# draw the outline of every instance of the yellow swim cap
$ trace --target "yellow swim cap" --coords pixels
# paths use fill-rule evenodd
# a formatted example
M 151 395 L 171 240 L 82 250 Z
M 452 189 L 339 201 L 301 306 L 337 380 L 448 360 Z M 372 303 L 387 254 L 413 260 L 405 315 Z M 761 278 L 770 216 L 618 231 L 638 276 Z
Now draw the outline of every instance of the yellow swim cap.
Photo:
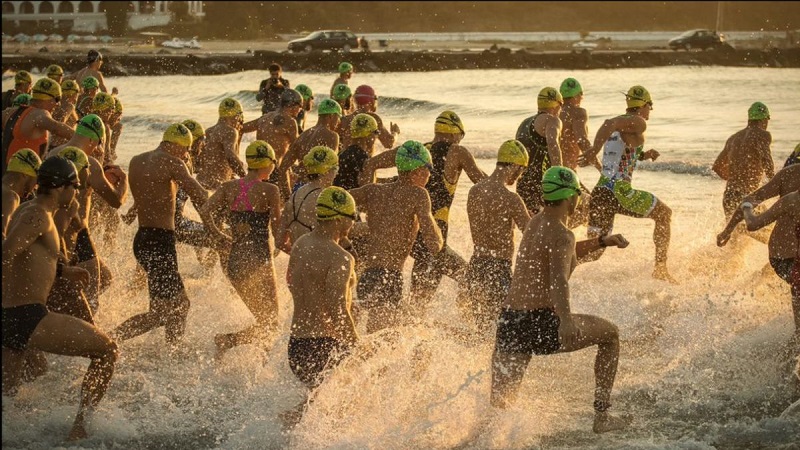
M 563 98 L 560 92 L 556 89 L 552 87 L 544 87 L 539 93 L 537 97 L 537 105 L 539 110 L 554 108 L 560 105 L 563 105 Z
M 191 132 L 194 140 L 200 139 L 200 138 L 205 136 L 205 132 L 204 129 L 200 123 L 192 119 L 187 119 L 181 123 L 188 128 Z
M 59 84 L 50 78 L 40 78 L 35 84 L 32 90 L 32 100 L 54 100 L 59 103 L 61 96 L 61 89 Z
M 113 96 L 107 93 L 101 92 L 97 93 L 92 102 L 92 112 L 101 112 L 106 111 L 115 107 L 115 101 Z
M 268 142 L 261 140 L 256 140 L 249 144 L 245 152 L 246 160 L 249 169 L 253 170 L 265 168 L 270 166 L 276 164 L 276 156 L 274 150 Z
M 303 164 L 308 174 L 323 174 L 336 167 L 338 167 L 339 160 L 336 152 L 330 148 L 325 146 L 315 146 L 303 157 Z
M 20 70 L 20 71 L 16 73 L 14 78 L 15 84 L 28 83 L 33 83 L 32 76 L 29 72 L 24 70 Z
M 243 110 L 241 105 L 239 101 L 231 97 L 227 97 L 220 104 L 218 109 L 220 118 L 235 117 L 239 115 L 243 116 Z
M 75 80 L 64 80 L 61 85 L 63 95 L 66 95 L 70 93 L 81 93 L 81 88 Z
M 187 148 L 191 147 L 193 140 L 192 135 L 188 128 L 179 123 L 174 123 L 167 128 L 163 135 L 162 141 L 176 144 Z
M 45 72 L 48 77 L 59 77 L 64 75 L 64 72 L 62 67 L 58 65 L 54 64 L 49 66 L 48 66 Z
M 7 166 L 7 172 L 14 172 L 23 174 L 35 178 L 37 177 L 37 172 L 41 164 L 41 160 L 37 153 L 28 148 L 23 148 L 14 153 L 10 159 Z
M 653 104 L 651 96 L 648 90 L 642 86 L 637 85 L 631 87 L 626 94 L 626 98 L 627 108 L 638 108 L 643 106 L 650 103 L 651 109 Z
M 368 114 L 360 113 L 355 116 L 351 123 L 350 128 L 352 138 L 361 138 L 379 134 L 378 125 L 374 117 Z
M 76 147 L 72 146 L 68 146 L 59 151 L 58 155 L 67 159 L 72 162 L 75 166 L 78 172 L 89 166 L 88 158 L 84 151 Z
M 500 147 L 498 152 L 497 161 L 499 163 L 509 163 L 524 167 L 528 166 L 529 160 L 528 152 L 524 145 L 519 140 L 506 140 Z
M 449 110 L 441 113 L 437 118 L 435 122 L 435 133 L 456 134 L 465 134 L 464 126 L 459 116 L 454 112 Z
M 335 186 L 324 188 L 317 199 L 316 207 L 317 221 L 323 221 L 334 220 L 342 218 L 356 219 L 356 207 L 354 199 L 345 189 Z

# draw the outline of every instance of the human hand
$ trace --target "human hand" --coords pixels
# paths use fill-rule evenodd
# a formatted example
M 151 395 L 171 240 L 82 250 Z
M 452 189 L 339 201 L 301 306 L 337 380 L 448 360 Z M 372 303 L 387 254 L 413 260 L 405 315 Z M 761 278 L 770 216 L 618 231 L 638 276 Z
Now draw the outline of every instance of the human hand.
M 75 284 L 82 288 L 86 287 L 90 280 L 90 276 L 88 271 L 80 267 L 74 266 L 68 266 L 64 265 L 62 273 L 62 277 L 70 282 Z
M 559 339 L 561 343 L 561 347 L 566 349 L 575 348 L 577 343 L 582 338 L 582 332 L 571 317 L 561 319 L 558 331 Z
M 655 161 L 660 155 L 660 153 L 654 149 L 650 149 L 645 153 L 646 157 L 646 159 L 650 159 L 651 161 Z
M 390 122 L 390 130 L 392 134 L 400 134 L 400 129 L 398 125 L 394 123 Z
M 716 239 L 718 247 L 722 247 L 726 245 L 729 240 L 731 236 L 731 232 L 730 232 L 726 230 L 717 235 L 717 239 Z
M 117 87 L 113 87 L 112 90 L 112 95 L 117 95 L 119 92 Z
M 629 243 L 621 234 L 615 234 L 613 235 L 603 236 L 600 238 L 605 246 L 615 246 L 619 248 L 623 248 L 628 247 Z

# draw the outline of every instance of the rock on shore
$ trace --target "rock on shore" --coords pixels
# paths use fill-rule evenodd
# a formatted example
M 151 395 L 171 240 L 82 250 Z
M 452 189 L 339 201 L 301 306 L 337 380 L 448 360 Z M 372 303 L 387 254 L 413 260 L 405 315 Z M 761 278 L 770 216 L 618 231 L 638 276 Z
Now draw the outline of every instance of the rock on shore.
M 740 50 L 729 48 L 699 52 L 657 50 L 643 51 L 548 52 L 515 51 L 505 48 L 495 50 L 451 52 L 415 51 L 355 52 L 347 54 L 347 60 L 356 65 L 360 72 L 407 72 L 470 69 L 515 69 L 528 68 L 561 69 L 607 69 L 612 68 L 676 66 L 680 65 L 796 68 L 800 67 L 800 48 L 763 50 Z M 123 54 L 105 53 L 103 72 L 108 76 L 145 75 L 199 75 L 231 73 L 248 70 L 264 70 L 272 61 L 281 64 L 285 71 L 302 72 L 328 72 L 340 62 L 343 54 L 318 52 L 306 54 L 264 51 L 236 54 Z M 22 70 L 41 69 L 51 64 L 60 64 L 68 73 L 84 66 L 84 54 L 39 52 L 35 54 L 20 54 L 2 55 L 2 72 Z

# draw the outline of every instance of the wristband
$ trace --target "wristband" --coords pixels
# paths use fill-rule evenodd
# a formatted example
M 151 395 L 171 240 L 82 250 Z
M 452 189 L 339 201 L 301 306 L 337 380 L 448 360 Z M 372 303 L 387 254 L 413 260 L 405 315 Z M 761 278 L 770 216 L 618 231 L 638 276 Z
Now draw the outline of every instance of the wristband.
M 598 243 L 601 248 L 604 248 L 608 246 L 603 240 L 603 236 L 599 236 L 598 239 Z
M 57 262 L 56 274 L 56 278 L 61 278 L 63 275 L 64 263 L 59 261 L 60 262 Z
M 750 202 L 744 202 L 741 204 L 741 208 L 752 208 L 755 206 Z

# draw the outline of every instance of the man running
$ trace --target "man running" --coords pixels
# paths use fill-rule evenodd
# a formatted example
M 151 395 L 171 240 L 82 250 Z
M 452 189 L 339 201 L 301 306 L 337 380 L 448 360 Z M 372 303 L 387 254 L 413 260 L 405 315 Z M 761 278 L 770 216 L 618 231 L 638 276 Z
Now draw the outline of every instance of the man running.
M 242 127 L 241 133 L 245 134 L 255 131 L 257 140 L 266 141 L 274 149 L 278 165 L 291 145 L 299 137 L 298 126 L 296 119 L 297 115 L 302 108 L 303 99 L 301 94 L 293 89 L 283 89 L 280 98 L 280 106 L 275 110 L 267 113 L 255 120 L 245 123 Z M 269 181 L 278 184 L 277 173 Z
M 364 271 L 358 282 L 359 307 L 369 311 L 367 331 L 371 333 L 395 325 L 403 295 L 403 282 L 402 269 L 417 238 L 430 254 L 438 254 L 443 246 L 442 234 L 433 217 L 430 197 L 425 187 L 432 169 L 430 152 L 418 141 L 406 141 L 395 153 L 395 163 L 399 176 L 396 182 L 381 184 L 369 184 L 350 191 L 358 206 L 366 213 L 369 232 L 363 250 Z
M 617 214 L 638 218 L 648 218 L 654 220 L 655 266 L 653 273 L 654 278 L 672 283 L 678 283 L 670 274 L 667 267 L 667 256 L 670 242 L 671 210 L 665 203 L 649 192 L 633 189 L 631 183 L 634 169 L 639 161 L 650 160 L 654 161 L 661 155 L 655 149 L 644 151 L 645 132 L 653 105 L 651 94 L 643 87 L 638 85 L 630 88 L 626 95 L 627 113 L 605 121 L 597 132 L 592 149 L 584 153 L 586 163 L 598 165 L 596 155 L 603 150 L 603 164 L 600 178 L 592 193 L 589 211 L 589 237 L 597 237 L 609 234 L 613 228 L 614 219 Z M 591 255 L 596 259 L 602 255 L 604 248 Z
M 574 235 L 566 225 L 568 216 L 574 212 L 580 197 L 580 185 L 577 174 L 566 167 L 552 167 L 544 173 L 542 183 L 544 202 L 544 210 L 530 220 L 522 237 L 510 290 L 497 320 L 496 344 L 492 359 L 492 378 L 491 405 L 504 410 L 513 404 L 532 356 L 576 351 L 595 345 L 599 346 L 594 366 L 596 382 L 594 407 L 595 413 L 593 432 L 600 433 L 621 429 L 628 424 L 629 420 L 612 416 L 608 411 L 611 406 L 610 398 L 616 374 L 619 354 L 618 328 L 609 321 L 595 316 L 573 313 L 570 308 L 569 280 L 575 268 L 590 251 L 609 246 L 624 248 L 629 244 L 621 235 L 604 236 L 576 243 Z
M 331 98 L 338 103 L 341 107 L 344 115 L 350 115 L 353 111 L 353 101 L 352 103 L 353 96 L 351 88 L 345 84 L 339 84 L 334 87 L 332 91 Z
M 100 90 L 99 82 L 95 77 L 89 76 L 81 80 L 80 84 L 83 89 L 76 102 L 76 111 L 79 117 L 83 117 L 83 116 L 91 113 L 91 109 L 92 103 L 95 97 Z
M 559 115 L 562 123 L 562 131 L 560 137 L 560 148 L 562 152 L 562 165 L 571 169 L 576 170 L 578 166 L 578 159 L 582 154 L 590 149 L 592 144 L 588 136 L 588 115 L 586 110 L 580 106 L 584 95 L 582 87 L 576 78 L 567 78 L 562 83 L 559 90 L 564 102 Z
M 361 113 L 349 122 L 350 145 L 339 155 L 340 167 L 333 184 L 349 191 L 367 183 L 374 181 L 361 178 L 365 162 L 373 155 L 375 142 L 380 132 L 377 121 L 370 115 Z
M 9 222 L 14 211 L 19 207 L 21 200 L 26 199 L 32 194 L 36 186 L 37 172 L 40 165 L 41 161 L 38 155 L 30 149 L 22 149 L 13 155 L 8 165 L 7 171 L 2 177 L 2 237 L 5 238 Z
M 514 255 L 514 227 L 524 230 L 530 218 L 529 214 L 520 196 L 507 188 L 518 180 L 529 161 L 528 153 L 523 144 L 516 140 L 510 140 L 503 143 L 499 148 L 495 170 L 490 176 L 475 184 L 469 191 L 467 202 L 467 211 L 474 250 L 465 275 L 460 287 L 459 305 L 470 321 L 476 325 L 481 335 L 487 332 L 498 315 L 500 302 L 506 297 L 512 279 L 512 259 Z
M 234 174 L 240 177 L 246 176 L 246 169 L 239 157 L 240 130 L 244 122 L 242 107 L 238 100 L 228 97 L 221 102 L 218 109 L 219 118 L 217 123 L 206 130 L 206 144 L 203 152 L 196 160 L 197 181 L 206 189 L 215 190 L 223 183 L 232 179 Z
M 747 126 L 733 135 L 727 140 L 724 148 L 717 158 L 712 168 L 714 172 L 727 182 L 723 197 L 723 208 L 727 221 L 736 210 L 745 196 L 754 191 L 761 185 L 764 177 L 771 178 L 775 173 L 773 160 L 770 148 L 772 140 L 771 134 L 767 130 L 770 118 L 769 110 L 766 105 L 760 102 L 754 102 L 748 110 L 748 119 Z
M 338 71 L 339 75 L 331 87 L 330 95 L 332 98 L 336 86 L 342 84 L 349 85 L 349 80 L 351 79 L 354 72 L 354 67 L 351 63 L 347 62 L 341 62 L 338 67 Z
M 174 226 L 176 184 L 185 190 L 194 204 L 200 209 L 208 197 L 208 193 L 190 174 L 184 162 L 185 156 L 192 144 L 192 133 L 182 124 L 177 123 L 169 126 L 163 136 L 162 141 L 156 149 L 135 156 L 130 160 L 129 173 L 131 192 L 138 207 L 139 228 L 133 242 L 134 256 L 147 274 L 150 300 L 149 311 L 130 318 L 117 327 L 113 334 L 121 340 L 126 340 L 163 326 L 167 343 L 174 346 L 183 335 L 190 302 L 179 273 Z
M 48 295 L 57 278 L 72 278 L 85 283 L 88 276 L 83 269 L 66 266 L 59 258 L 60 239 L 53 220 L 56 209 L 69 207 L 78 186 L 78 175 L 73 164 L 64 158 L 50 157 L 39 167 L 37 197 L 18 208 L 10 223 L 7 237 L 3 242 L 2 298 L 3 362 L 3 389 L 16 386 L 16 379 L 25 350 L 32 349 L 61 355 L 86 357 L 91 360 L 82 383 L 80 405 L 67 440 L 78 440 L 88 437 L 87 429 L 93 412 L 105 394 L 111 379 L 118 354 L 116 344 L 102 330 L 87 322 L 71 316 L 49 312 L 46 305 Z M 30 275 L 36 274 L 35 281 Z
M 109 93 L 109 92 L 105 84 L 103 75 L 100 69 L 103 63 L 103 55 L 98 51 L 93 49 L 88 52 L 86 62 L 86 67 L 82 68 L 68 76 L 65 78 L 74 80 L 83 85 L 83 81 L 88 77 L 94 77 L 97 81 L 98 86 L 101 92 Z M 112 94 L 117 94 L 117 88 L 112 88 Z
M 564 101 L 560 92 L 553 87 L 544 87 L 537 96 L 537 114 L 526 119 L 519 125 L 515 138 L 524 144 L 528 151 L 530 159 L 530 163 L 517 184 L 516 190 L 525 203 L 528 210 L 533 214 L 539 211 L 543 204 L 541 186 L 542 175 L 550 166 L 562 166 L 562 155 L 560 145 L 560 136 L 562 125 L 559 114 Z
M 379 132 L 378 139 L 385 149 L 389 149 L 394 148 L 400 130 L 398 125 L 390 122 L 389 130 L 386 128 L 381 118 L 377 113 L 378 103 L 378 97 L 372 87 L 367 85 L 357 86 L 354 96 L 356 107 L 353 113 L 343 117 L 338 132 L 340 136 L 340 144 L 342 149 L 347 149 L 351 144 L 352 139 L 349 132 L 351 121 L 359 114 L 367 114 L 373 117 L 377 123 Z

